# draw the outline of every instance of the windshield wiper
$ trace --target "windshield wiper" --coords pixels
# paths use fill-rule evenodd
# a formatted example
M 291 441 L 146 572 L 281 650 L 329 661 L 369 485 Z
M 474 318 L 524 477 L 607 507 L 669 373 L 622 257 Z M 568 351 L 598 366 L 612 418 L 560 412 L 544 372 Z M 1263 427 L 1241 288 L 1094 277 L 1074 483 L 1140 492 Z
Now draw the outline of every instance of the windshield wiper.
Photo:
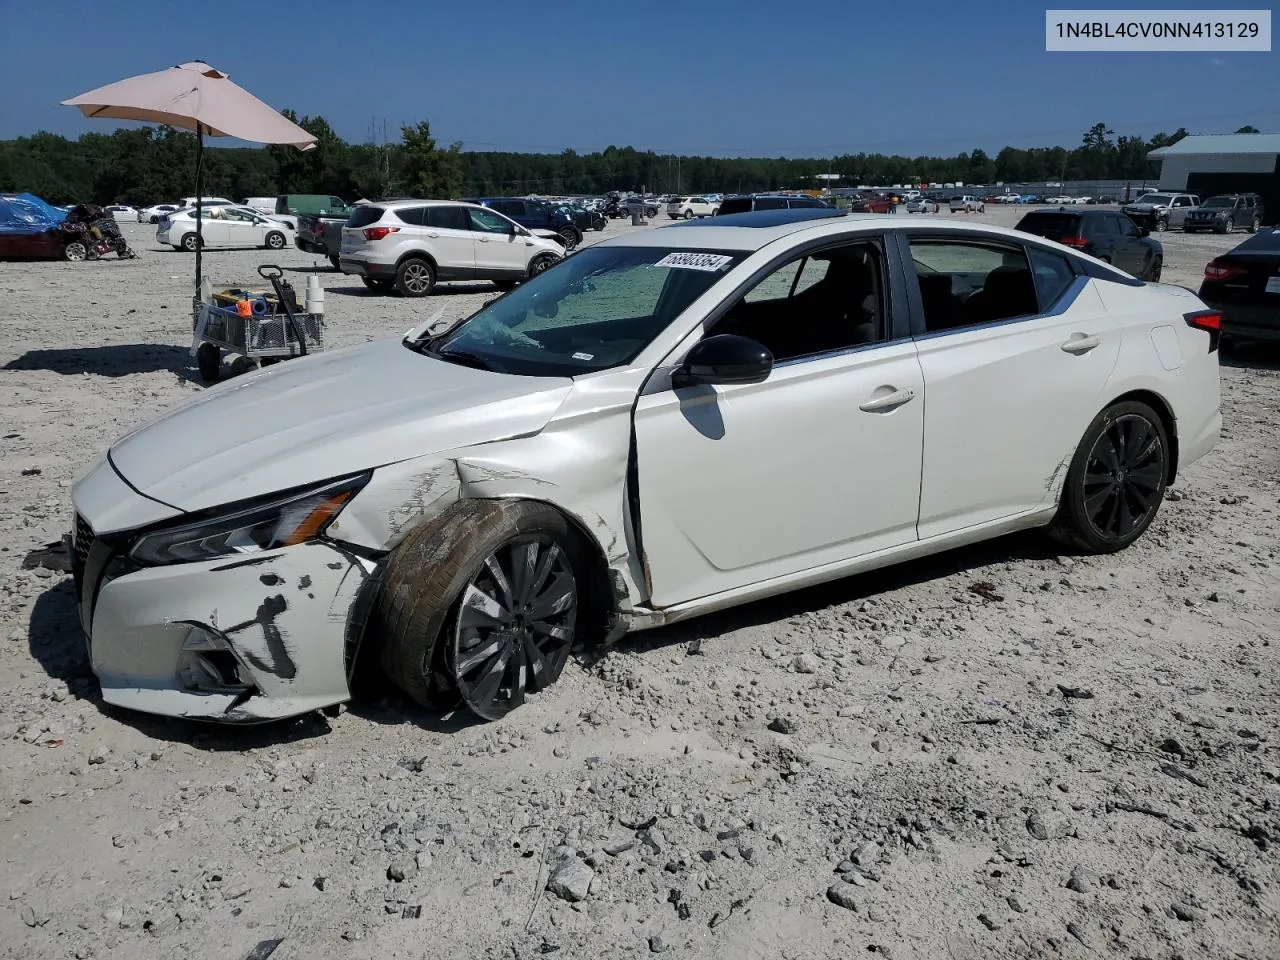
M 492 372 L 505 372 L 503 369 L 488 359 L 476 354 L 464 351 L 428 349 L 424 351 L 428 355 L 449 362 L 470 366 Z

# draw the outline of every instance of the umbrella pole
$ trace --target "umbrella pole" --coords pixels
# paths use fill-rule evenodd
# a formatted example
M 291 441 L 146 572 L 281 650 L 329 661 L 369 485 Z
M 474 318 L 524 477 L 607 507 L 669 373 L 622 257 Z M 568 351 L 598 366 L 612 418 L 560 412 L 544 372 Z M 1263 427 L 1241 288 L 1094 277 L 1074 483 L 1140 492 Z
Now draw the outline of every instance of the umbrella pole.
M 196 203 L 196 239 L 195 262 L 195 283 L 197 297 L 200 293 L 202 270 L 202 250 L 203 246 L 202 229 L 202 195 L 203 137 L 203 125 L 197 122 L 196 171 L 195 187 Z

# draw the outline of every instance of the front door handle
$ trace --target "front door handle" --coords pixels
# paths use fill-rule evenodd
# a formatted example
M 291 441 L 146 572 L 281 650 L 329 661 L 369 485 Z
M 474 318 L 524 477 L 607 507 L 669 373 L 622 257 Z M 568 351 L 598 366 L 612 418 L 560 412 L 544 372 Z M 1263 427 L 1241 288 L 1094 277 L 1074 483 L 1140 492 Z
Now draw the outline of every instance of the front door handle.
M 865 412 L 883 413 L 891 411 L 911 401 L 915 396 L 915 392 L 910 389 L 901 389 L 869 400 L 859 405 L 859 409 Z
M 1097 336 L 1078 334 L 1073 334 L 1068 340 L 1061 344 L 1061 350 L 1076 355 L 1082 355 L 1099 346 L 1101 341 Z
M 479 242 L 485 243 L 490 242 L 488 237 L 482 236 L 477 238 Z

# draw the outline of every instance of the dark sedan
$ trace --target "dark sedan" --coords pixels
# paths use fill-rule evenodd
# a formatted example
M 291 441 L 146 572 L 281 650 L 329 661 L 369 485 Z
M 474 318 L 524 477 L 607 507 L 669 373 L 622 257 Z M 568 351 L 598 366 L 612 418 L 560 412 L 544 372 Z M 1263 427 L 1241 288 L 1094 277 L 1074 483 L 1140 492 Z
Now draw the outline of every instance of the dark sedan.
M 1234 339 L 1280 340 L 1280 228 L 1271 228 L 1255 234 L 1229 252 L 1214 259 L 1206 266 L 1199 297 L 1222 314 L 1221 328 L 1224 346 Z

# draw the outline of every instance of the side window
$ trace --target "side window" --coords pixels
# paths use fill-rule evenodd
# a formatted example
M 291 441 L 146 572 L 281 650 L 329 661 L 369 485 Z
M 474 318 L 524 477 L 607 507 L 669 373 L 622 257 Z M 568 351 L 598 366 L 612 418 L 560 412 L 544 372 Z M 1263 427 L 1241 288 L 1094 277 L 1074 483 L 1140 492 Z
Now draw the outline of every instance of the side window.
M 931 333 L 1037 314 L 1039 310 L 1036 286 L 1026 254 L 1022 248 L 976 242 L 921 239 L 910 240 L 910 248 L 919 284 L 927 331 Z
M 469 209 L 472 230 L 480 232 L 506 234 L 510 232 L 511 226 L 508 220 L 485 208 L 478 207 Z
M 1120 215 L 1114 215 L 1108 218 L 1115 224 L 1118 230 L 1123 235 L 1132 238 L 1140 238 L 1141 232 L 1137 226 L 1131 219 L 1126 216 Z
M 762 210 L 787 209 L 787 201 L 785 198 L 763 197 L 755 200 L 755 210 Z
M 425 208 L 425 225 L 441 229 L 468 231 L 472 229 L 471 222 L 466 208 L 452 205 L 437 205 Z
M 1074 272 L 1067 258 L 1056 253 L 1036 247 L 1028 247 L 1028 253 L 1034 277 L 1040 312 L 1049 312 L 1074 281 Z
M 1187 198 L 1183 197 L 1176 197 L 1173 203 L 1173 207 L 1178 207 L 1187 206 L 1189 202 Z
M 884 339 L 886 327 L 885 261 L 877 243 L 861 242 L 824 250 L 787 262 L 770 273 L 737 301 L 711 331 L 715 334 L 730 333 L 748 337 L 766 346 L 778 362 L 874 344 Z
M 396 216 L 404 223 L 417 226 L 425 226 L 425 216 L 427 208 L 421 207 L 416 208 L 406 208 L 396 211 Z

